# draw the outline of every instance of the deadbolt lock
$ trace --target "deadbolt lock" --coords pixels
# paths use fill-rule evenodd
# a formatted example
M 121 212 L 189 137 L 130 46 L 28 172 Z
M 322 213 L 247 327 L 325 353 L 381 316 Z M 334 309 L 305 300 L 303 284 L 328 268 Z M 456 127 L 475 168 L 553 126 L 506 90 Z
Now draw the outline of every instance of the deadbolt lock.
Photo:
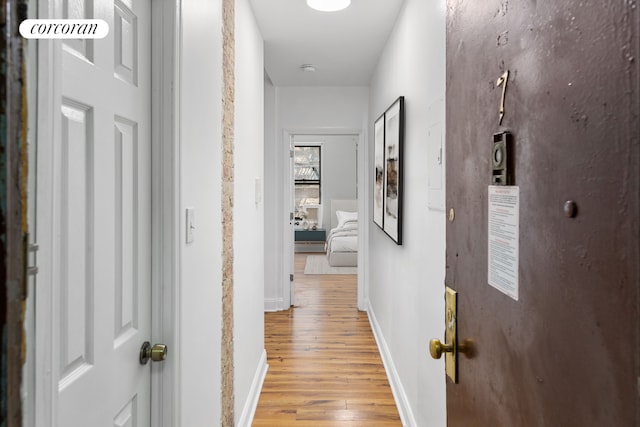
M 141 365 L 146 365 L 150 359 L 154 362 L 165 361 L 167 354 L 167 346 L 163 344 L 156 344 L 151 346 L 150 342 L 146 341 L 142 345 L 139 356 L 139 361 Z

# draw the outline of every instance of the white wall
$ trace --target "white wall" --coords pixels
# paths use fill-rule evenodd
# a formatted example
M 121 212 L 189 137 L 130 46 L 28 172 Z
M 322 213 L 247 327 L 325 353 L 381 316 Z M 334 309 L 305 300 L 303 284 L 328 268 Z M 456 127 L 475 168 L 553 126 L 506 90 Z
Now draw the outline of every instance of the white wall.
M 290 131 L 309 130 L 320 130 L 345 129 L 360 130 L 364 124 L 364 119 L 367 111 L 368 87 L 278 87 L 278 109 L 279 127 Z
M 235 162 L 234 215 L 234 376 L 236 425 L 248 425 L 253 415 L 266 369 L 266 358 L 264 348 L 264 229 L 263 196 L 264 104 L 263 41 L 257 26 L 248 0 L 236 0 L 235 23 L 236 51 L 235 62 L 235 133 L 234 156 Z
M 273 276 L 267 276 L 265 284 L 265 310 L 279 310 L 286 309 L 288 280 L 283 280 L 288 276 L 290 267 L 286 264 L 289 257 L 285 249 L 284 234 L 289 221 L 289 209 L 286 209 L 284 171 L 288 170 L 288 140 L 285 141 L 285 133 L 334 133 L 361 132 L 366 139 L 368 96 L 368 87 L 275 87 L 275 96 L 267 98 L 266 112 L 275 104 L 274 111 L 266 113 L 267 118 L 275 121 L 275 138 L 270 142 L 268 135 L 265 141 L 265 157 L 270 162 L 275 172 L 266 175 L 265 188 L 274 187 L 277 194 L 271 194 L 272 198 L 265 199 L 265 211 L 269 213 L 268 217 L 271 222 L 265 227 L 272 227 L 273 235 L 270 231 L 268 236 L 275 236 L 272 241 L 267 240 L 265 248 L 267 253 L 265 262 L 280 263 Z M 364 163 L 364 155 L 357 161 Z M 362 163 L 358 170 L 362 171 Z
M 195 207 L 195 233 L 193 243 L 185 244 L 185 227 L 181 226 L 180 305 L 179 341 L 180 345 L 180 370 L 178 380 L 180 403 L 179 425 L 186 426 L 219 425 L 221 417 L 221 276 L 221 170 L 222 43 L 221 0 L 181 2 L 182 21 L 180 47 L 182 59 L 180 70 L 180 157 L 181 225 L 185 224 L 185 207 Z
M 282 269 L 281 253 L 276 250 L 283 247 L 282 236 L 282 219 L 279 212 L 276 208 L 278 200 L 282 200 L 282 188 L 275 184 L 280 181 L 278 177 L 282 172 L 277 166 L 282 164 L 278 157 L 282 153 L 276 149 L 277 136 L 276 131 L 277 120 L 276 111 L 277 96 L 276 89 L 265 72 L 264 113 L 264 212 L 265 216 L 264 237 L 265 274 L 264 311 L 275 311 L 279 305 L 276 287 L 280 283 L 283 276 Z
M 184 212 L 187 207 L 195 208 L 195 233 L 193 243 L 185 244 L 185 227 L 181 227 L 180 322 L 180 425 L 189 426 L 219 425 L 221 417 L 222 233 L 221 199 L 222 155 L 222 0 L 207 2 L 182 2 L 180 89 L 180 156 L 181 224 L 185 223 Z M 248 425 L 257 400 L 266 366 L 264 347 L 263 301 L 264 244 L 263 229 L 263 94 L 263 42 L 247 0 L 236 0 L 235 110 L 234 263 L 234 376 L 236 424 Z
M 405 96 L 404 198 L 403 245 L 399 247 L 375 225 L 369 221 L 369 284 L 370 316 L 373 320 L 377 336 L 383 346 L 385 361 L 389 367 L 405 425 L 430 426 L 444 426 L 446 422 L 444 361 L 431 359 L 428 352 L 428 343 L 431 338 L 443 339 L 444 321 L 445 231 L 445 215 L 441 205 L 443 190 L 428 190 L 429 176 L 443 173 L 430 152 L 431 145 L 439 144 L 444 122 L 445 67 L 445 1 L 406 0 L 393 32 L 380 59 L 371 81 L 370 104 L 370 125 L 400 95 Z M 373 134 L 368 145 L 368 168 L 373 169 Z M 372 183 L 368 183 L 367 194 L 372 194 Z M 429 208 L 430 204 L 439 208 Z

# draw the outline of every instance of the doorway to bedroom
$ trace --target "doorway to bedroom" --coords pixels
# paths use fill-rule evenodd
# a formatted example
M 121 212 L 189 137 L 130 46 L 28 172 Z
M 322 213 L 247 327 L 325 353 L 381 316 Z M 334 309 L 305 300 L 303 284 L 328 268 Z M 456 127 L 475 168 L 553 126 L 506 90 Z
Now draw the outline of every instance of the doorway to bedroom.
M 292 212 L 294 213 L 293 226 L 293 253 L 294 277 L 292 284 L 292 302 L 296 302 L 296 283 L 300 281 L 302 275 L 353 275 L 354 287 L 357 281 L 358 235 L 358 145 L 359 135 L 351 134 L 328 135 L 324 134 L 292 134 L 291 190 Z

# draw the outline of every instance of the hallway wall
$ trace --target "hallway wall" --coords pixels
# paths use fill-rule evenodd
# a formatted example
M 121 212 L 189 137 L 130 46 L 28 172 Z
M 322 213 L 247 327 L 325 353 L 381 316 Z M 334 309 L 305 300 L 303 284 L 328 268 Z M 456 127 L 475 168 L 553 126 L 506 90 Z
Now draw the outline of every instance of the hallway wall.
M 178 302 L 180 306 L 179 333 L 178 339 L 180 364 L 178 375 L 179 414 L 178 425 L 189 426 L 219 425 L 221 417 L 221 283 L 222 279 L 221 242 L 221 199 L 222 81 L 222 41 L 221 0 L 208 2 L 182 2 L 181 52 L 182 62 L 180 69 L 180 189 L 181 193 L 180 210 L 180 285 Z M 185 243 L 185 210 L 188 206 L 195 209 L 195 231 L 193 243 Z
M 268 132 L 265 141 L 265 156 L 268 164 L 265 168 L 265 188 L 271 188 L 268 198 L 265 198 L 265 211 L 270 213 L 265 226 L 267 230 L 265 236 L 265 264 L 270 266 L 265 272 L 265 310 L 270 311 L 286 309 L 283 305 L 285 284 L 281 279 L 290 273 L 284 271 L 283 262 L 285 251 L 283 234 L 288 220 L 289 210 L 285 210 L 285 183 L 283 179 L 283 168 L 288 169 L 287 159 L 289 141 L 284 140 L 285 131 L 292 132 L 304 131 L 316 133 L 335 131 L 342 133 L 346 130 L 366 132 L 368 93 L 368 87 L 275 87 L 266 84 L 266 118 L 265 128 L 273 130 L 273 140 Z M 272 119 L 276 124 L 269 123 Z
M 264 134 L 263 125 L 264 111 L 263 41 L 248 0 L 236 0 L 235 27 L 236 44 L 235 51 L 235 143 L 234 230 L 234 354 L 235 421 L 237 425 L 246 425 L 252 415 L 266 369 L 266 354 L 264 348 L 264 323 L 263 306 L 264 284 L 264 221 L 263 196 Z
M 277 157 L 283 153 L 276 150 L 277 130 L 277 95 L 276 88 L 272 83 L 265 71 L 264 80 L 264 169 L 264 210 L 265 214 L 264 237 L 265 270 L 264 275 L 264 311 L 275 311 L 278 306 L 278 301 L 282 302 L 281 291 L 282 285 L 280 280 L 283 276 L 283 264 L 277 248 L 283 248 L 282 222 L 281 211 L 276 207 L 282 204 L 277 201 L 282 200 L 283 189 L 276 184 L 279 180 L 279 176 L 283 162 Z
M 369 108 L 370 126 L 398 96 L 405 96 L 405 121 L 403 246 L 398 246 L 371 221 L 367 222 L 370 230 L 369 288 L 370 314 L 390 370 L 406 425 L 444 426 L 446 422 L 444 359 L 435 361 L 429 356 L 428 343 L 431 338 L 444 338 L 445 215 L 442 206 L 444 188 L 428 189 L 443 172 L 433 152 L 438 152 L 444 120 L 445 68 L 445 1 L 406 0 L 393 32 L 389 39 L 372 78 Z M 370 133 L 368 149 L 368 170 L 373 170 L 373 135 Z M 368 184 L 367 193 L 373 194 L 372 182 Z
M 177 425 L 192 426 L 219 425 L 221 417 L 222 241 L 221 191 L 222 185 L 222 39 L 221 0 L 209 2 L 182 2 L 182 16 L 180 84 L 180 231 L 181 253 L 179 302 L 181 317 L 179 321 L 180 373 L 177 394 L 180 398 Z M 247 424 L 253 408 L 265 369 L 263 313 L 263 204 L 261 200 L 263 173 L 263 42 L 247 0 L 236 0 L 235 114 L 234 251 L 234 365 L 235 421 Z M 185 243 L 185 210 L 188 206 L 195 209 L 195 229 L 193 243 Z

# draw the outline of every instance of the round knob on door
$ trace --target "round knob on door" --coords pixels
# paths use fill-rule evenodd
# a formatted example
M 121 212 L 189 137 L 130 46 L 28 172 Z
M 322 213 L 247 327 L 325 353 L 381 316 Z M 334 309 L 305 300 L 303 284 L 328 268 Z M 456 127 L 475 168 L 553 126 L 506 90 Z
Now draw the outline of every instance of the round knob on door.
M 155 344 L 151 349 L 151 360 L 155 362 L 163 361 L 166 359 L 167 353 L 167 346 L 163 344 Z
M 440 359 L 443 353 L 453 352 L 453 344 L 444 344 L 438 339 L 431 339 L 429 347 L 432 358 L 436 359 Z
M 142 344 L 139 356 L 139 361 L 141 365 L 146 365 L 150 359 L 155 362 L 164 361 L 167 355 L 167 346 L 163 344 L 155 344 L 152 347 L 148 341 L 147 341 Z

